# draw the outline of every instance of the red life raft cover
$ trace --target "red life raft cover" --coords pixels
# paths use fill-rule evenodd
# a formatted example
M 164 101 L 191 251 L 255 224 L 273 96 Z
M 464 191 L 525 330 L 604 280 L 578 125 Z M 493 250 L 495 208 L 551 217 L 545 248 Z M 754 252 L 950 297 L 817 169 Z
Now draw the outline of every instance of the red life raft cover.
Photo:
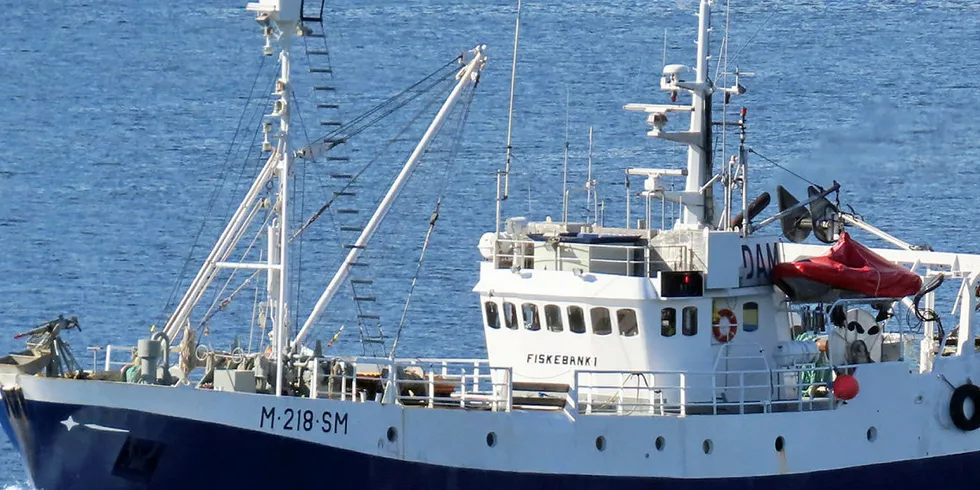
M 772 270 L 772 281 L 795 300 L 799 296 L 809 296 L 806 290 L 813 291 L 812 286 L 826 285 L 830 288 L 847 291 L 870 297 L 904 297 L 918 293 L 922 284 L 921 278 L 908 270 L 884 258 L 852 239 L 847 232 L 842 232 L 838 242 L 824 255 L 787 263 L 779 263 Z

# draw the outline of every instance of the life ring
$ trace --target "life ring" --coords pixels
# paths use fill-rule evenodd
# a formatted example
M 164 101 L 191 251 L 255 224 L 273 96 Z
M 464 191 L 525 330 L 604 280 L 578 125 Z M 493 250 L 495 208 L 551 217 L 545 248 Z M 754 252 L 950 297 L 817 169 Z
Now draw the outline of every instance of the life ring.
M 726 343 L 730 341 L 736 336 L 738 327 L 737 322 L 737 318 L 733 311 L 729 309 L 722 309 L 717 312 L 717 316 L 714 320 L 712 328 L 712 332 L 715 339 L 722 343 Z M 721 317 L 729 320 L 729 325 L 725 327 L 725 331 L 720 324 Z
M 969 432 L 980 428 L 980 387 L 972 384 L 965 384 L 958 387 L 954 390 L 950 400 L 949 413 L 953 424 L 962 431 Z M 971 416 L 967 418 L 964 407 L 964 403 L 967 399 L 971 400 L 974 406 L 974 410 Z

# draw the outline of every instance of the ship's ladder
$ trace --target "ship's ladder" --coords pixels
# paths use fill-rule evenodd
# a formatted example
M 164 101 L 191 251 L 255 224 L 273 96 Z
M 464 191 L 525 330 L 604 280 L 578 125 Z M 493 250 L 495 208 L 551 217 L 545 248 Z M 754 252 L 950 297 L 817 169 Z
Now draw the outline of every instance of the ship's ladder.
M 351 161 L 349 140 L 339 129 L 345 125 L 335 81 L 325 21 L 325 0 L 304 0 L 301 7 L 306 66 L 311 82 L 310 89 L 319 126 L 327 134 L 323 141 L 328 149 L 320 158 L 326 165 L 328 179 L 341 185 L 329 185 L 333 190 L 329 200 L 334 206 L 334 222 L 343 245 L 343 254 L 358 246 L 354 242 L 363 229 L 364 216 L 354 202 L 357 196 L 358 186 L 356 182 L 357 172 L 350 168 Z M 385 353 L 385 340 L 380 317 L 375 308 L 377 300 L 367 262 L 363 259 L 354 263 L 348 281 L 354 303 L 361 344 L 365 354 L 380 355 Z

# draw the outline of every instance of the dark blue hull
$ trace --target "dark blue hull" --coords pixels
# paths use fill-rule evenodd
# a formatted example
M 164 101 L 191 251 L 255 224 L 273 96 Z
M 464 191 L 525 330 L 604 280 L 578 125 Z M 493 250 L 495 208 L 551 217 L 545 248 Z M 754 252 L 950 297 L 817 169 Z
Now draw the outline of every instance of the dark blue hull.
M 535 474 L 463 469 L 386 459 L 248 430 L 132 411 L 35 402 L 12 398 L 7 391 L 4 401 L 3 425 L 17 445 L 39 490 L 192 489 L 333 489 L 342 488 L 371 490 L 406 489 L 517 490 L 521 489 L 712 490 L 740 489 L 747 490 L 806 490 L 886 488 L 892 490 L 931 488 L 939 480 L 944 488 L 967 488 L 975 484 L 980 453 L 974 453 L 806 474 L 728 479 L 671 479 Z M 129 432 L 115 432 L 75 426 L 69 431 L 63 421 L 70 417 L 107 427 L 127 427 Z

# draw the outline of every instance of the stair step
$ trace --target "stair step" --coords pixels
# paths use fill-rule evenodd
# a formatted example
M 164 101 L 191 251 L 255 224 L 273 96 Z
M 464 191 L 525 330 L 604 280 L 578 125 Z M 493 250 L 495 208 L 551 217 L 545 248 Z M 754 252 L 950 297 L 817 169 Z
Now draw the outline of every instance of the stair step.
M 370 343 L 383 344 L 385 340 L 384 341 L 384 337 L 362 337 L 361 341 L 364 343 Z
M 311 38 L 323 38 L 325 37 L 324 34 L 320 33 L 309 33 L 311 34 L 306 34 L 305 38 L 306 37 Z
M 363 231 L 363 227 L 351 226 L 341 226 L 340 229 L 341 231 L 356 232 L 361 232 Z
M 373 284 L 373 280 L 369 279 L 350 279 L 351 284 L 361 284 L 368 285 Z
M 336 87 L 330 86 L 315 86 L 314 85 L 313 90 L 318 91 L 334 91 Z
M 329 55 L 329 52 L 325 50 L 308 50 L 307 53 L 309 55 Z
M 366 248 L 367 247 L 363 245 L 349 244 L 344 244 L 343 247 L 345 249 L 358 249 L 362 250 Z
M 357 315 L 358 318 L 379 320 L 381 315 L 377 314 L 367 313 L 365 314 L 361 314 Z
M 309 71 L 311 73 L 332 73 L 332 69 L 330 68 L 310 68 Z
M 354 296 L 353 300 L 357 301 L 374 302 L 376 301 L 376 297 L 374 296 Z
M 349 196 L 356 196 L 356 193 L 352 191 L 337 191 L 333 192 L 334 197 Z
M 344 143 L 346 140 L 343 138 L 324 138 L 323 142 L 329 144 L 337 145 L 338 144 Z
M 349 161 L 351 157 L 347 156 L 328 156 L 324 158 L 328 161 Z
M 316 106 L 317 109 L 337 109 L 339 108 L 339 104 L 331 103 L 317 103 Z
M 342 125 L 342 123 L 335 121 L 321 121 L 320 124 L 322 126 L 329 126 L 338 127 Z
M 342 174 L 333 173 L 329 174 L 330 178 L 350 180 L 353 176 L 350 174 Z
M 300 17 L 303 22 L 320 22 L 322 21 L 322 17 L 316 16 L 304 16 L 306 15 Z
M 360 210 L 354 209 L 340 209 L 336 211 L 339 214 L 358 214 Z
M 367 267 L 369 264 L 365 262 L 355 261 L 354 262 L 350 262 L 349 265 L 353 267 Z

